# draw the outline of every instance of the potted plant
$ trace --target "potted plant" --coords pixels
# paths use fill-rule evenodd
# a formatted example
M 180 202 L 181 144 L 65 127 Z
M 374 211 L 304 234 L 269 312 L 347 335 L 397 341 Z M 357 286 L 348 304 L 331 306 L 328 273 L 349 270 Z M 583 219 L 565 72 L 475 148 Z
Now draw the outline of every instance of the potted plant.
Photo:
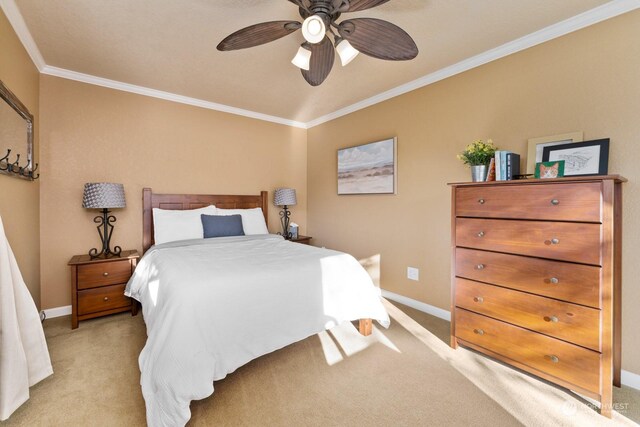
M 487 176 L 488 171 L 491 160 L 495 156 L 496 148 L 493 144 L 493 140 L 489 139 L 485 142 L 482 140 L 477 140 L 467 146 L 465 150 L 457 156 L 464 164 L 470 165 L 471 169 L 473 182 L 485 181 Z

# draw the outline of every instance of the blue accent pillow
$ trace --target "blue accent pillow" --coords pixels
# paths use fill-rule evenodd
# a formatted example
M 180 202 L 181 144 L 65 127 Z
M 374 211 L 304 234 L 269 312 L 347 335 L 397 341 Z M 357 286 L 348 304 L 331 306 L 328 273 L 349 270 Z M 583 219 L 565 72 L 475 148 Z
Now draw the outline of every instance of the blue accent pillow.
M 203 234 L 204 238 L 209 238 L 233 236 L 243 236 L 245 235 L 242 223 L 242 218 L 240 214 L 227 216 L 209 215 L 202 214 L 201 219 L 203 227 Z

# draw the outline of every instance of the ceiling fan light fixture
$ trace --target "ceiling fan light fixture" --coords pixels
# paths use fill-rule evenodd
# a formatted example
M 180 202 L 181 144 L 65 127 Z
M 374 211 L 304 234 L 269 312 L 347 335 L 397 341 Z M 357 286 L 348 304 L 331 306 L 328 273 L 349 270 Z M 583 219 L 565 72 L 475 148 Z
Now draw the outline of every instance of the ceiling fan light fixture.
M 303 47 L 300 47 L 297 53 L 291 62 L 297 67 L 308 71 L 310 68 L 310 60 L 312 52 L 308 50 Z
M 348 65 L 360 52 L 352 46 L 348 41 L 344 39 L 340 39 L 336 45 L 336 49 L 340 57 L 342 66 Z
M 318 15 L 312 15 L 305 19 L 302 25 L 302 32 L 305 39 L 307 42 L 315 44 L 321 42 L 324 38 L 326 34 L 326 27 L 323 19 Z

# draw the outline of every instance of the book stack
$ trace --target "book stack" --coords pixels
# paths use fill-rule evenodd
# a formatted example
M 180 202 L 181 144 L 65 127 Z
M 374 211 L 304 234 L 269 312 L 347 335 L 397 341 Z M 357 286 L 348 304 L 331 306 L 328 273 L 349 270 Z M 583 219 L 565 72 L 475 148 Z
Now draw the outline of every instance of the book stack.
M 506 150 L 499 150 L 495 152 L 495 171 L 496 181 L 500 181 L 513 180 L 515 176 L 520 175 L 520 155 Z

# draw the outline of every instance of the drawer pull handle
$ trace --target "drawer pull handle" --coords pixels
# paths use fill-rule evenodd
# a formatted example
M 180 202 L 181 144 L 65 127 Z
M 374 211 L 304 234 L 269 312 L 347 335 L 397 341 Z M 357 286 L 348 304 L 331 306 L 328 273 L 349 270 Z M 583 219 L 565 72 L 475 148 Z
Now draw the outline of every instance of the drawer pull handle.
M 557 323 L 560 320 L 555 316 L 545 316 L 544 319 L 547 322 Z
M 481 237 L 480 238 L 484 236 L 485 235 L 484 231 L 481 231 L 477 233 L 477 237 Z
M 553 363 L 558 363 L 559 361 L 559 357 L 555 355 L 545 355 L 544 358 L 552 362 Z
M 552 245 L 550 244 L 556 245 L 560 242 L 558 238 L 553 238 L 549 240 L 545 240 L 544 244 L 545 243 L 547 245 Z
M 551 204 L 555 206 L 559 205 L 559 203 L 560 203 L 558 199 L 552 199 L 551 202 Z
M 478 335 L 484 335 L 484 330 L 480 329 L 474 329 L 473 332 Z
M 479 303 L 483 303 L 484 300 L 483 297 L 474 297 L 473 300 L 474 302 Z
M 104 276 L 106 277 L 110 274 L 108 272 L 104 272 L 103 275 Z
M 550 283 L 553 284 L 557 284 L 559 283 L 559 279 L 555 277 L 551 277 L 553 278 L 550 278 Z
M 482 198 L 480 198 L 479 200 L 478 198 L 478 203 L 480 204 L 484 204 L 485 202 L 486 201 Z
M 476 267 L 477 270 L 483 270 L 485 267 L 485 265 L 483 264 L 478 264 Z
M 109 298 L 108 297 L 104 297 L 103 299 L 105 302 L 109 300 Z

